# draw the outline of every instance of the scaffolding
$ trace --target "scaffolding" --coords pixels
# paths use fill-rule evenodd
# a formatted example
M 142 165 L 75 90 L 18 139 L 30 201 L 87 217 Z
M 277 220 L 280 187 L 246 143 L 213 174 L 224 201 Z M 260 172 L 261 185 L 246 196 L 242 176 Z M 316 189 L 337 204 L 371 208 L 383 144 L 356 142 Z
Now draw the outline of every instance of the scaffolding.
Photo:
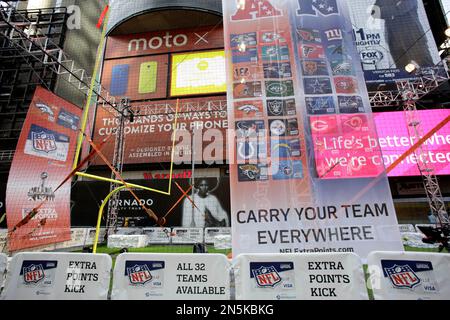
M 54 90 L 58 75 L 43 61 L 42 54 L 40 60 L 36 59 L 28 52 L 17 47 L 9 36 L 12 32 L 11 28 L 5 20 L 5 9 L 2 8 L 0 27 L 0 111 L 2 118 L 0 122 L 0 143 L 2 151 L 9 151 L 14 149 L 24 121 L 36 86 L 40 85 L 50 90 Z M 45 37 L 61 47 L 64 43 L 68 16 L 66 8 L 40 9 L 25 11 L 17 11 L 15 15 L 9 14 L 10 22 L 19 27 L 33 39 Z

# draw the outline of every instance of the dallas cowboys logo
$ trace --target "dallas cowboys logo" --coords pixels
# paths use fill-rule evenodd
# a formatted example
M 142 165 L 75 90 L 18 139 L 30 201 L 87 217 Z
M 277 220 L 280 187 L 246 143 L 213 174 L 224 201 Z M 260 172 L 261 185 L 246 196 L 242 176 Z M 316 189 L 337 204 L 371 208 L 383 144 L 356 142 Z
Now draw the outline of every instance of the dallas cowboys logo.
M 314 82 L 309 84 L 309 86 L 313 91 L 313 93 L 319 93 L 319 94 L 324 92 L 324 87 L 325 89 L 326 84 L 318 80 L 320 79 L 316 79 Z

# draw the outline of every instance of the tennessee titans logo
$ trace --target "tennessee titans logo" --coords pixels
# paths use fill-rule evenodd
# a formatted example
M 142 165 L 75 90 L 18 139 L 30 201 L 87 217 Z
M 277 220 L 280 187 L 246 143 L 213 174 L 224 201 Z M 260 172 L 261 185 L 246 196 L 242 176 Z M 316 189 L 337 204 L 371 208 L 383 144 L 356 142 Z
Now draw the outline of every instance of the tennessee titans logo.
M 273 287 L 279 283 L 280 283 L 282 279 L 274 266 L 264 267 L 266 266 L 261 266 L 260 268 L 251 270 L 253 275 L 254 275 L 258 287 Z
M 56 140 L 54 135 L 41 131 L 43 132 L 32 132 L 32 136 L 33 148 L 38 151 L 43 151 L 48 153 L 57 149 Z
M 33 283 L 37 283 L 45 278 L 45 275 L 43 267 L 41 264 L 37 265 L 32 264 L 28 267 L 24 267 L 23 270 L 23 279 L 25 283 L 29 284 Z
M 149 281 L 153 278 L 147 265 L 136 265 L 130 268 L 127 268 L 128 277 L 131 284 L 138 285 L 143 285 Z
M 400 289 L 407 288 L 412 289 L 416 286 L 420 284 L 421 280 L 409 265 L 403 265 L 401 266 L 395 265 L 390 268 L 384 268 L 384 270 L 388 276 L 390 281 L 394 287 Z

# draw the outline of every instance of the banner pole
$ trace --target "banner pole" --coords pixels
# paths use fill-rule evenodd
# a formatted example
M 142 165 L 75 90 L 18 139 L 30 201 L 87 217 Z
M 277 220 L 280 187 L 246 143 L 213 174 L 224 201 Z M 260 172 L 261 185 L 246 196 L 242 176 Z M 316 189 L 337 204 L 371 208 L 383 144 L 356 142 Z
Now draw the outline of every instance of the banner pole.
M 127 188 L 127 186 L 120 186 L 109 193 L 105 198 L 99 209 L 97 224 L 96 228 L 96 232 L 94 240 L 93 250 L 92 253 L 96 253 L 97 249 L 98 240 L 100 228 L 102 213 L 103 215 L 103 210 L 105 206 L 108 202 L 112 195 L 113 195 L 117 192 L 121 191 L 123 189 Z
M 103 55 L 104 43 L 107 27 L 109 16 L 109 9 L 106 13 L 106 16 L 104 20 L 104 25 L 101 36 L 100 42 L 97 53 L 97 57 L 91 82 L 89 93 L 86 104 L 84 110 L 81 128 L 81 131 L 78 137 L 77 144 L 74 161 L 73 168 L 74 169 L 78 166 L 78 159 L 80 154 L 83 141 L 83 133 L 85 132 L 93 93 L 93 88 L 94 88 L 97 75 L 99 69 L 100 61 Z

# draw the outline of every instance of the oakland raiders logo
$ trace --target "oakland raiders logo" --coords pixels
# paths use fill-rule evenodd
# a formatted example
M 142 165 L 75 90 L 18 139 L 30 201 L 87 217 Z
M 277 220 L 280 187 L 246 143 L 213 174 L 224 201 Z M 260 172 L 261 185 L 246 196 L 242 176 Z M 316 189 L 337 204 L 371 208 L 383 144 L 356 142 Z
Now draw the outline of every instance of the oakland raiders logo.
M 283 101 L 279 100 L 272 100 L 267 102 L 268 108 L 270 112 L 274 115 L 278 116 L 283 114 Z

